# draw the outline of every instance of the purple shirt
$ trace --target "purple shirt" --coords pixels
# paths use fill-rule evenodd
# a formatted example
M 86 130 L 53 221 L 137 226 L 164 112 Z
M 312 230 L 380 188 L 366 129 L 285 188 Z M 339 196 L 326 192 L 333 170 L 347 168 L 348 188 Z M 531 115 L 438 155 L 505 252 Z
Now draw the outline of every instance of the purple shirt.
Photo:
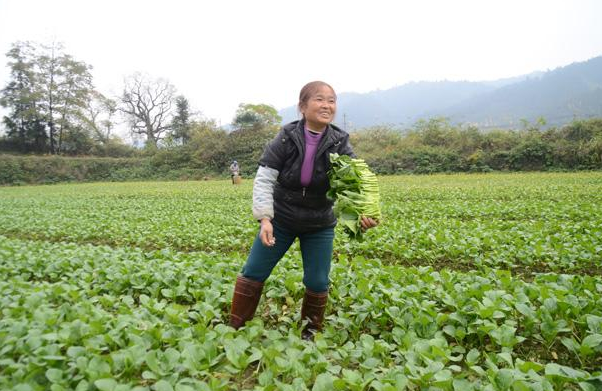
M 314 160 L 318 145 L 322 137 L 323 132 L 319 133 L 313 133 L 306 128 L 304 129 L 305 141 L 305 153 L 301 170 L 301 177 L 300 181 L 302 186 L 305 187 L 309 185 L 311 181 L 313 172 L 314 164 Z

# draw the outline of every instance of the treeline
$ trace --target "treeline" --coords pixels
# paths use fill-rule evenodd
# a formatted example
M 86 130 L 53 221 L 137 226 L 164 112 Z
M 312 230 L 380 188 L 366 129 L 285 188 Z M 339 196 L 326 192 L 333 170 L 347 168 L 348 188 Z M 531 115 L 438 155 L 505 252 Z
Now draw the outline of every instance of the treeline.
M 484 132 L 473 126 L 453 125 L 443 118 L 418 121 L 411 129 L 403 131 L 385 127 L 376 127 L 352 134 L 351 139 L 357 154 L 363 157 L 377 172 L 386 174 L 403 173 L 472 172 L 504 171 L 563 170 L 589 170 L 602 169 L 602 119 L 575 120 L 571 123 L 561 127 L 551 127 L 544 130 L 545 122 L 541 117 L 534 125 L 523 121 L 523 128 L 518 130 L 495 130 Z
M 496 130 L 484 132 L 473 126 L 455 125 L 443 117 L 419 121 L 407 130 L 384 126 L 369 128 L 351 133 L 351 142 L 357 155 L 365 159 L 378 174 L 414 173 L 418 174 L 458 172 L 521 171 L 584 170 L 602 169 L 602 119 L 576 120 L 562 127 L 551 127 L 544 129 L 545 122 L 542 118 L 535 124 L 523 122 L 523 128 L 516 130 Z M 207 175 L 226 175 L 231 160 L 237 160 L 245 176 L 255 175 L 257 164 L 265 146 L 276 134 L 278 127 L 274 122 L 265 123 L 255 120 L 244 123 L 235 123 L 237 130 L 228 132 L 208 126 L 195 128 L 189 141 L 183 145 L 164 146 L 153 153 L 151 159 L 156 168 L 179 170 L 192 169 Z M 246 115 L 256 115 L 254 110 L 245 110 Z M 245 117 L 239 113 L 238 118 Z
M 278 129 L 277 125 L 263 121 L 266 117 L 256 116 L 258 108 L 271 112 L 272 107 L 261 105 L 241 105 L 238 111 L 237 130 L 228 132 L 216 126 L 215 121 L 195 122 L 190 123 L 187 130 L 187 138 L 185 142 L 166 142 L 155 148 L 131 149 L 126 155 L 116 158 L 110 158 L 95 156 L 74 156 L 40 155 L 8 153 L 0 154 L 0 184 L 52 183 L 68 181 L 111 181 L 163 179 L 173 180 L 192 179 L 196 180 L 226 176 L 231 160 L 238 160 L 244 176 L 254 175 L 259 158 L 267 142 L 273 138 Z M 248 111 L 249 106 L 256 107 L 253 111 Z M 0 151 L 3 141 L 0 137 Z
M 363 157 L 378 174 L 414 173 L 418 174 L 459 172 L 593 170 L 602 169 L 602 119 L 577 120 L 560 128 L 541 129 L 543 122 L 528 124 L 521 130 L 498 130 L 483 132 L 472 126 L 453 125 L 443 118 L 418 121 L 411 129 L 402 130 L 389 127 L 377 127 L 351 133 L 351 141 L 358 156 Z M 134 157 L 117 159 L 88 157 L 84 158 L 47 156 L 0 155 L 0 184 L 49 183 L 67 181 L 111 181 L 160 179 L 179 180 L 186 179 L 227 178 L 230 161 L 238 160 L 244 177 L 254 176 L 258 160 L 265 146 L 275 135 L 278 126 L 259 122 L 255 111 L 241 110 L 241 119 L 254 120 L 229 133 L 216 127 L 211 123 L 192 123 L 187 143 L 166 145 L 153 150 L 141 150 Z

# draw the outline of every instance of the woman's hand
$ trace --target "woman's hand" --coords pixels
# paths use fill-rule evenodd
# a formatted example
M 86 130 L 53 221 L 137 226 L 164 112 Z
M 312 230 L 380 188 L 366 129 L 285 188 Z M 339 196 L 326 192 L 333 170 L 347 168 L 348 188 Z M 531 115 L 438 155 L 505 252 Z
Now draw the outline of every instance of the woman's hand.
M 269 218 L 263 218 L 260 223 L 261 225 L 260 234 L 260 238 L 263 245 L 267 247 L 272 247 L 275 243 L 275 239 L 273 235 L 273 226 Z
M 363 231 L 365 231 L 371 228 L 376 227 L 379 223 L 378 221 L 369 217 L 361 216 L 361 220 L 360 223 Z

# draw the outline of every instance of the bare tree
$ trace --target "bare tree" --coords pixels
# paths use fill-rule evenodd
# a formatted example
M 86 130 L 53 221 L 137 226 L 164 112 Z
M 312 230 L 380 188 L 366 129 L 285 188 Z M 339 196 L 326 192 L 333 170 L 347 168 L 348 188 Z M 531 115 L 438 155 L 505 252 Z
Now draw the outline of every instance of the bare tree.
M 164 79 L 152 79 L 139 73 L 137 73 L 126 79 L 125 86 L 121 100 L 121 104 L 120 111 L 125 114 L 130 123 L 132 133 L 146 136 L 146 142 L 147 146 L 156 147 L 158 141 L 164 137 L 164 133 L 171 128 L 173 115 L 172 108 L 174 102 L 175 90 L 174 86 Z

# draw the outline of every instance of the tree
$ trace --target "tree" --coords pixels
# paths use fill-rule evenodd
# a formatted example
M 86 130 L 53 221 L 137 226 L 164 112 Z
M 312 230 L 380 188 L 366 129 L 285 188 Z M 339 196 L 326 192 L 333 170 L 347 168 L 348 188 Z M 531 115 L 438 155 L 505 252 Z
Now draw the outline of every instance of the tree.
M 176 111 L 172 121 L 172 135 L 173 139 L 182 144 L 186 144 L 189 142 L 191 135 L 191 124 L 190 119 L 191 115 L 189 109 L 189 102 L 184 96 L 180 95 L 175 98 Z
M 544 117 L 540 116 L 534 121 L 536 122 L 532 123 L 528 120 L 524 118 L 519 119 L 524 131 L 535 133 L 542 131 L 541 130 L 541 128 L 547 124 L 547 122 Z
M 97 142 L 104 144 L 108 142 L 111 137 L 111 132 L 115 125 L 114 116 L 117 111 L 117 102 L 111 99 L 106 97 L 98 91 L 93 91 L 91 94 L 91 98 L 88 102 L 85 115 L 82 117 L 83 124 Z
M 37 87 L 41 95 L 41 110 L 45 118 L 49 130 L 50 152 L 56 153 L 56 124 L 55 120 L 57 79 L 60 73 L 58 60 L 56 50 L 61 48 L 54 43 L 50 47 L 46 46 L 44 48 L 50 52 L 44 53 L 36 58 L 40 82 Z
M 189 142 L 185 147 L 191 157 L 191 163 L 193 167 L 219 172 L 225 170 L 229 163 L 226 155 L 227 147 L 228 135 L 225 131 L 218 128 L 213 120 L 206 121 L 194 121 L 191 125 L 191 137 Z
M 596 168 L 602 168 L 602 133 L 593 138 L 589 141 L 586 147 L 586 150 L 590 157 L 592 164 Z
M 249 170 L 250 168 L 254 170 L 266 144 L 275 136 L 281 122 L 281 118 L 277 113 L 276 109 L 271 106 L 264 104 L 240 104 L 232 124 L 237 128 L 228 135 L 227 160 L 238 160 L 242 171 Z
M 163 138 L 165 133 L 171 129 L 172 123 L 172 108 L 174 101 L 175 87 L 166 80 L 160 78 L 152 80 L 150 78 L 139 73 L 135 73 L 126 80 L 121 102 L 120 110 L 130 122 L 131 133 L 146 136 L 146 147 L 156 148 L 159 141 Z
M 92 92 L 92 77 L 89 71 L 91 67 L 85 63 L 77 61 L 71 56 L 62 52 L 62 45 L 54 43 L 48 46 L 24 42 L 15 42 L 8 54 L 12 80 L 2 92 L 2 105 L 11 109 L 11 113 L 5 120 L 11 136 L 16 138 L 23 151 L 32 151 L 41 152 L 48 149 L 51 153 L 60 153 L 62 149 L 62 142 L 68 131 L 75 131 L 74 135 L 69 136 L 70 139 L 82 133 L 82 129 L 76 129 Z
M 57 90 L 57 109 L 58 139 L 57 152 L 61 153 L 65 147 L 71 153 L 79 153 L 80 150 L 75 145 L 89 145 L 91 141 L 91 136 L 87 129 L 80 125 L 85 115 L 85 109 L 89 106 L 89 102 L 93 91 L 92 81 L 92 77 L 89 71 L 91 67 L 84 63 L 76 61 L 69 55 L 64 54 L 60 57 L 61 77 Z M 70 144 L 64 144 L 64 139 L 70 139 Z M 86 148 L 86 151 L 80 151 L 86 153 L 90 148 Z
M 365 158 L 371 158 L 381 156 L 385 153 L 390 153 L 398 150 L 402 148 L 402 135 L 400 131 L 386 126 L 376 126 L 374 127 L 366 128 L 359 132 L 350 133 L 350 139 L 356 154 Z
M 422 143 L 429 146 L 439 146 L 443 147 L 447 146 L 450 140 L 448 136 L 451 130 L 451 125 L 448 119 L 443 117 L 438 117 L 434 118 L 431 118 L 427 120 L 419 120 L 414 126 L 416 132 L 420 135 Z
M 71 130 L 77 134 L 81 134 L 81 129 L 76 129 L 76 123 L 82 115 L 83 109 L 87 106 L 92 90 L 92 77 L 90 73 L 91 66 L 75 60 L 72 56 L 64 53 L 62 44 L 54 42 L 50 45 L 40 45 L 38 50 L 40 54 L 36 57 L 36 63 L 38 70 L 38 88 L 41 98 L 40 110 L 46 121 L 48 129 L 48 136 L 50 144 L 50 152 L 59 154 L 62 152 L 65 133 Z
M 11 70 L 11 79 L 7 85 L 1 92 L 0 105 L 10 109 L 9 116 L 4 116 L 3 121 L 8 130 L 7 137 L 22 152 L 45 152 L 47 137 L 42 116 L 38 109 L 40 100 L 39 92 L 36 88 L 37 84 L 35 66 L 35 47 L 29 42 L 16 42 L 6 55 L 9 59 L 8 65 Z
M 268 130 L 274 130 L 279 127 L 282 120 L 281 116 L 279 116 L 277 110 L 272 106 L 264 104 L 245 104 L 241 103 L 237 110 L 232 124 L 239 130 L 258 128 Z

